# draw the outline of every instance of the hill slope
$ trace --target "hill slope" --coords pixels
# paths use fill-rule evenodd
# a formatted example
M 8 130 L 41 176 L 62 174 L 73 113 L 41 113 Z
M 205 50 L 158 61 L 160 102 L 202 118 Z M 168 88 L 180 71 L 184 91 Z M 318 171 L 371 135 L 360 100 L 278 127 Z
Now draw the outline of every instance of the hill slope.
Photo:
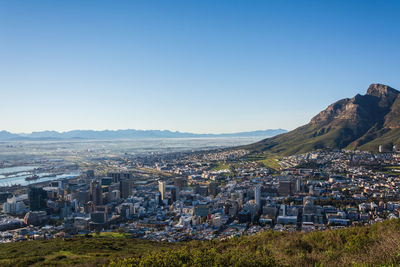
M 371 84 L 368 89 L 366 94 L 340 100 L 332 104 L 326 109 L 313 118 L 309 123 L 294 130 L 244 147 L 257 152 L 270 152 L 284 155 L 288 155 L 307 152 L 318 149 L 342 149 L 344 148 L 377 151 L 379 145 L 383 145 L 386 150 L 390 150 L 395 145 L 399 146 L 400 142 L 400 92 L 386 85 L 378 84 Z
M 394 219 L 368 226 L 346 228 L 338 230 L 317 231 L 311 233 L 266 231 L 252 236 L 245 236 L 224 241 L 197 241 L 174 243 L 158 243 L 125 237 L 121 235 L 111 235 L 107 237 L 79 237 L 67 239 L 42 240 L 0 244 L 0 266 L 142 266 L 287 266 L 360 266 L 395 265 L 400 263 L 399 249 L 400 241 L 400 221 Z

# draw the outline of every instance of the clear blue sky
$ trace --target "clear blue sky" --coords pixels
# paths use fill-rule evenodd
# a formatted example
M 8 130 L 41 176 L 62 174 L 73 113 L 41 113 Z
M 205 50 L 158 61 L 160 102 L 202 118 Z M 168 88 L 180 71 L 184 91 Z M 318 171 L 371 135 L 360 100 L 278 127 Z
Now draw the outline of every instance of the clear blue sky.
M 1 0 L 0 8 L 0 129 L 16 132 L 28 132 L 42 130 L 101 129 L 165 129 L 203 133 L 231 132 L 273 128 L 292 129 L 309 121 L 311 117 L 334 101 L 360 93 L 364 94 L 370 83 L 381 82 L 400 90 L 400 1 L 279 1 L 192 0 L 180 1 L 31 1 Z

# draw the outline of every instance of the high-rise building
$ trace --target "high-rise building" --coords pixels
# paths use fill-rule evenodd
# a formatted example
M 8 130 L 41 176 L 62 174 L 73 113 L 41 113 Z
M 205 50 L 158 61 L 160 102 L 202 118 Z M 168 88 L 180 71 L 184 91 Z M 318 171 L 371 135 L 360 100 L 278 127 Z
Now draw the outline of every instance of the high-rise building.
M 46 207 L 47 193 L 43 188 L 35 187 L 30 187 L 28 192 L 28 196 L 30 209 L 32 211 L 37 211 L 42 209 Z
M 96 184 L 92 189 L 92 199 L 95 205 L 103 205 L 103 193 L 102 188 L 100 184 Z
M 88 170 L 87 169 L 86 174 L 87 179 L 93 179 L 95 177 L 94 172 L 94 170 Z
M 261 207 L 261 185 L 256 185 L 255 190 L 255 200 L 257 207 L 258 211 Z
M 166 186 L 165 182 L 161 181 L 159 181 L 159 186 L 158 186 L 160 194 L 161 194 L 161 200 L 165 200 L 164 199 L 166 196 Z
M 174 185 L 179 189 L 177 190 L 182 191 L 185 186 L 186 181 L 185 180 L 185 179 L 181 177 L 177 177 L 175 178 L 174 179 Z
M 289 180 L 281 179 L 278 184 L 278 193 L 282 196 L 287 196 L 291 195 L 292 191 L 292 182 Z
M 125 199 L 132 195 L 132 180 L 129 180 L 125 179 L 120 181 L 120 192 L 121 198 Z
M 302 184 L 302 182 L 300 178 L 297 178 L 296 181 L 296 192 L 301 192 Z
M 177 187 L 173 186 L 172 188 L 171 186 L 171 198 L 172 202 L 175 202 L 177 199 Z

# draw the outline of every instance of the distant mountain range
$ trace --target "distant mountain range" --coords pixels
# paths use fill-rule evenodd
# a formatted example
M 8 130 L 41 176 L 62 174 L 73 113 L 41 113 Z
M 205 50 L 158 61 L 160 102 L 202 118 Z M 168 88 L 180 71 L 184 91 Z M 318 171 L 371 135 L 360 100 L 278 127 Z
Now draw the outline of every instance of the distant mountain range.
M 77 130 L 64 132 L 50 131 L 33 132 L 29 134 L 16 134 L 5 131 L 0 131 L 0 141 L 30 140 L 55 140 L 78 139 L 124 139 L 147 138 L 189 138 L 212 137 L 271 137 L 288 131 L 281 129 L 273 129 L 244 132 L 220 134 L 201 134 L 181 132 L 177 131 L 175 132 L 167 130 L 137 130 L 129 129 L 127 130 L 106 130 L 102 131 L 88 130 Z
M 307 124 L 287 133 L 278 135 L 244 147 L 256 152 L 270 152 L 285 155 L 290 155 L 320 149 L 355 149 L 373 151 L 377 151 L 381 144 L 386 151 L 392 151 L 393 144 L 400 148 L 400 92 L 386 85 L 378 84 L 371 84 L 368 89 L 365 95 L 357 94 L 355 97 L 343 99 L 332 104 L 328 108 L 321 112 L 316 116 Z

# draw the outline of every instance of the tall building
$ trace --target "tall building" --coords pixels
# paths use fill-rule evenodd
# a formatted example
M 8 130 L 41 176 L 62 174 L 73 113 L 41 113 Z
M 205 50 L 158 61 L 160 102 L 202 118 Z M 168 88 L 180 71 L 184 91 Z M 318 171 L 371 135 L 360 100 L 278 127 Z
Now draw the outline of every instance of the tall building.
M 159 186 L 158 186 L 161 197 L 161 201 L 162 199 L 163 201 L 166 196 L 166 186 L 165 182 L 159 181 Z
M 181 177 L 177 177 L 175 178 L 174 179 L 174 185 L 179 189 L 177 190 L 182 191 L 185 186 L 186 181 L 185 180 L 185 179 Z
M 125 199 L 132 195 L 132 189 L 133 183 L 132 185 L 132 180 L 127 180 L 125 179 L 120 181 L 120 192 L 121 198 Z
M 43 188 L 35 187 L 30 187 L 28 193 L 28 197 L 30 209 L 32 211 L 37 211 L 42 209 L 46 207 L 47 193 Z
M 302 184 L 302 182 L 300 178 L 297 178 L 296 181 L 296 192 L 301 192 Z
M 87 169 L 86 174 L 87 179 L 93 179 L 95 177 L 94 170 L 88 170 Z
M 256 185 L 255 190 L 255 200 L 257 207 L 258 211 L 261 207 L 261 185 Z
M 287 196 L 291 195 L 292 191 L 292 182 L 289 180 L 287 180 L 281 179 L 278 184 L 278 193 L 282 196 Z
M 172 202 L 175 202 L 177 199 L 177 187 L 173 186 L 172 188 L 171 186 L 171 198 Z
M 95 184 L 97 185 L 90 185 L 92 186 L 91 190 L 92 199 L 95 205 L 103 205 L 103 193 L 102 188 L 100 184 Z

